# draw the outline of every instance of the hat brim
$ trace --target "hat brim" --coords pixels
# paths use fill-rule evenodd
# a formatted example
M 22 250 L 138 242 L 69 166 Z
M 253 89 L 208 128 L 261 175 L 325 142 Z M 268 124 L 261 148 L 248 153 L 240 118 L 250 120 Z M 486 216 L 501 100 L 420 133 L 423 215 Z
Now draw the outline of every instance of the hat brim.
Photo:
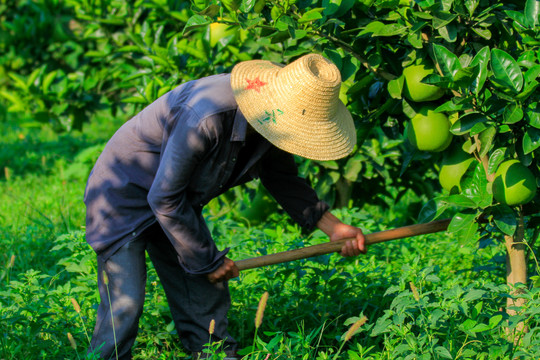
M 238 106 L 248 122 L 255 130 L 277 147 L 290 153 L 314 160 L 334 160 L 342 158 L 350 154 L 356 144 L 356 134 L 353 119 L 347 108 L 338 98 L 332 112 L 328 113 L 327 108 L 319 104 L 316 97 L 306 93 L 299 87 L 295 88 L 295 84 L 280 78 L 280 71 L 283 65 L 263 60 L 252 60 L 239 63 L 233 69 L 231 76 L 231 85 Z M 313 119 L 322 119 L 325 121 L 310 121 Z

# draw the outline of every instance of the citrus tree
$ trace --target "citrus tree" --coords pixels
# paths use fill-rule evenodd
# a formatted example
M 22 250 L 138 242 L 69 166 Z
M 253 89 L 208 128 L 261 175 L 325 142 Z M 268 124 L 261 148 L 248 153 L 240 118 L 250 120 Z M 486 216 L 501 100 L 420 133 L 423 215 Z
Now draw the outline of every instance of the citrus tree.
M 540 111 L 538 80 L 540 72 L 540 2 L 536 0 L 495 3 L 478 0 L 437 0 L 403 1 L 394 0 L 252 1 L 227 1 L 217 2 L 199 1 L 192 3 L 196 12 L 188 21 L 184 31 L 188 33 L 217 23 L 241 29 L 268 46 L 279 44 L 280 54 L 266 51 L 258 55 L 266 59 L 285 61 L 315 50 L 324 54 L 338 66 L 344 80 L 342 98 L 356 118 L 359 144 L 366 146 L 365 139 L 382 130 L 388 139 L 401 141 L 401 164 L 399 175 L 426 170 L 426 160 L 438 170 L 442 192 L 426 203 L 419 215 L 419 221 L 430 221 L 451 211 L 453 217 L 448 229 L 466 241 L 473 239 L 500 239 L 506 242 L 508 253 L 508 282 L 512 285 L 527 283 L 526 249 L 537 239 L 539 219 L 537 188 L 539 183 Z M 367 158 L 365 148 L 360 147 L 343 163 L 321 163 L 333 185 L 352 187 L 361 176 Z

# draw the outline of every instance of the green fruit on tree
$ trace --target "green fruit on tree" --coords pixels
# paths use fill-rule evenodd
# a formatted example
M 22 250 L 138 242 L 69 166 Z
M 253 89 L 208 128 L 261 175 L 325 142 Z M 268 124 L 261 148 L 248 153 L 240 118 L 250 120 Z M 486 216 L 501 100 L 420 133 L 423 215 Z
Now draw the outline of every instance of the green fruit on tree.
M 277 210 L 277 204 L 275 200 L 270 196 L 267 190 L 263 188 L 259 188 L 257 192 L 252 200 L 247 207 L 239 212 L 240 217 L 247 219 L 251 224 L 258 224 L 266 220 L 267 217 Z
M 440 88 L 434 85 L 422 83 L 422 81 L 425 77 L 434 73 L 432 69 L 427 68 L 423 65 L 413 65 L 406 67 L 403 71 L 403 75 L 405 79 L 403 91 L 404 91 L 404 96 L 408 99 L 415 102 L 433 101 L 440 98 L 444 95 L 444 91 Z
M 460 181 L 472 162 L 474 161 L 474 157 L 464 151 L 460 147 L 454 151 L 444 154 L 439 175 L 439 181 L 443 189 L 444 189 L 450 192 L 457 191 L 461 191 Z
M 501 164 L 495 174 L 493 185 L 493 194 L 496 200 L 501 203 L 510 206 L 514 206 L 527 203 L 533 199 L 537 191 L 536 179 L 532 172 L 517 159 L 513 159 L 505 161 Z
M 209 38 L 211 47 L 215 47 L 220 40 L 225 37 L 232 36 L 236 35 L 237 30 L 234 26 L 226 24 L 220 23 L 215 22 L 210 24 L 210 31 Z
M 412 118 L 406 131 L 409 142 L 415 147 L 422 151 L 440 152 L 444 150 L 450 145 L 453 135 L 449 132 L 451 124 L 446 115 L 434 111 L 432 107 L 425 106 L 421 108 L 413 118 Z

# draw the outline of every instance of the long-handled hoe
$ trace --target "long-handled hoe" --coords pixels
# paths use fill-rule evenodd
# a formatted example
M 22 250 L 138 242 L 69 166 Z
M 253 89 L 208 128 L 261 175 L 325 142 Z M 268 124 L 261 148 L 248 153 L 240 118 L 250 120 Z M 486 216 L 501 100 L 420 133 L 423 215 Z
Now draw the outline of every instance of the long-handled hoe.
M 254 268 L 302 259 L 336 252 L 340 251 L 345 241 L 351 239 L 343 239 L 338 241 L 330 242 L 282 252 L 248 259 L 235 261 L 235 262 L 240 271 Z M 451 219 L 444 219 L 426 223 L 411 225 L 398 228 L 373 233 L 365 235 L 365 241 L 366 245 L 370 245 L 378 243 L 421 235 L 445 231 L 447 229 Z

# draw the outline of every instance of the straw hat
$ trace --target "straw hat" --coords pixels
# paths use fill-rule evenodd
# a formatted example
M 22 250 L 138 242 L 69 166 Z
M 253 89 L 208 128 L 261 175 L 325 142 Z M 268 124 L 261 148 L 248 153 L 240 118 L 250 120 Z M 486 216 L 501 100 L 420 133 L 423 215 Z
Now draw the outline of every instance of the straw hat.
M 259 133 L 277 147 L 290 153 L 314 160 L 334 160 L 347 156 L 353 149 L 356 143 L 356 134 L 351 114 L 339 98 L 341 79 L 340 73 L 336 66 L 319 54 L 310 54 L 302 57 L 286 66 L 263 60 L 254 60 L 241 62 L 234 67 L 231 74 L 231 84 L 237 104 L 250 125 Z

